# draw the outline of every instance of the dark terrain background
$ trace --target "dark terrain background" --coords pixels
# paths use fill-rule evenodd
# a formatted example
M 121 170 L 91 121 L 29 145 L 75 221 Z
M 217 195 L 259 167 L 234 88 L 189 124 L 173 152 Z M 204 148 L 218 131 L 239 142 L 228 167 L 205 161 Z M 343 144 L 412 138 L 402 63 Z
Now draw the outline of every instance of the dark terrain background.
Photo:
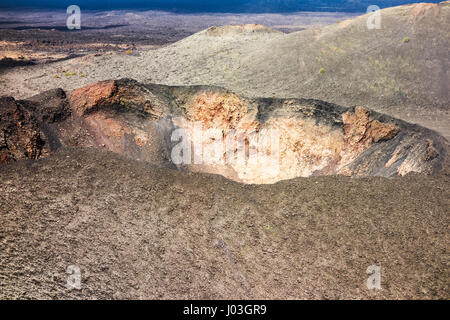
M 213 1 L 191 0 L 131 0 L 127 1 L 121 0 L 103 0 L 97 1 L 79 0 L 75 3 L 67 0 L 60 1 L 50 0 L 43 0 L 38 2 L 30 0 L 20 0 L 16 1 L 8 0 L 2 0 L 0 7 L 4 7 L 59 8 L 64 8 L 72 4 L 76 4 L 83 8 L 90 9 L 137 9 L 163 10 L 179 12 L 240 12 L 255 13 L 278 12 L 313 11 L 320 11 L 331 12 L 335 11 L 344 12 L 365 12 L 368 6 L 375 4 L 381 8 L 413 3 L 421 1 L 395 0 L 380 0 L 374 3 L 374 1 L 364 0 L 355 1 L 351 0 L 304 0 L 300 1 L 296 0 L 233 0 Z M 427 1 L 431 3 L 437 3 L 441 1 Z

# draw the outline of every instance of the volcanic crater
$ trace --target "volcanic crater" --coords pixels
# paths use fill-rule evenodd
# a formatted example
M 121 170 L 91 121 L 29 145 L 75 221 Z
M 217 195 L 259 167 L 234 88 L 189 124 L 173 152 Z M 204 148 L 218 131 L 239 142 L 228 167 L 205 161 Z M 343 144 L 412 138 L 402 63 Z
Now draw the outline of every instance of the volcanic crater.
M 157 164 L 175 169 L 219 174 L 229 179 L 248 184 L 266 184 L 288 179 L 321 175 L 376 176 L 392 177 L 414 172 L 434 174 L 440 170 L 446 155 L 447 140 L 434 131 L 375 112 L 363 106 L 344 107 L 318 100 L 265 98 L 249 99 L 219 87 L 201 86 L 179 87 L 140 83 L 129 78 L 95 83 L 75 90 L 68 95 L 61 89 L 50 90 L 26 100 L 1 99 L 1 129 L 0 161 L 5 163 L 24 158 L 37 159 L 53 153 L 63 147 L 93 147 L 124 155 L 130 158 Z M 173 161 L 176 154 L 185 161 Z M 178 128 L 183 134 L 173 137 Z M 262 159 L 254 155 L 266 155 Z

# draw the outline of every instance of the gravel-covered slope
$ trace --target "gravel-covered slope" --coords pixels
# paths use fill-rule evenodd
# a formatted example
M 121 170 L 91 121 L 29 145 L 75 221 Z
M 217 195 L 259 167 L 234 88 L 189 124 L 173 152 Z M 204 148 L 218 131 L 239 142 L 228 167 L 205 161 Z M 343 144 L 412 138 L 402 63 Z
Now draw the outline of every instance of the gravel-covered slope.
M 375 298 L 433 298 L 448 299 L 448 242 L 449 170 L 438 176 L 409 175 L 398 179 L 374 178 L 354 179 L 343 177 L 302 178 L 264 186 L 238 184 L 218 176 L 178 172 L 128 160 L 115 154 L 86 149 L 70 149 L 47 158 L 34 161 L 26 160 L 2 166 L 0 170 L 0 298 L 170 298 L 281 298 Z M 367 290 L 367 267 L 375 264 L 381 267 L 381 290 Z M 81 269 L 81 290 L 68 290 L 65 285 L 69 276 L 66 271 L 71 264 Z

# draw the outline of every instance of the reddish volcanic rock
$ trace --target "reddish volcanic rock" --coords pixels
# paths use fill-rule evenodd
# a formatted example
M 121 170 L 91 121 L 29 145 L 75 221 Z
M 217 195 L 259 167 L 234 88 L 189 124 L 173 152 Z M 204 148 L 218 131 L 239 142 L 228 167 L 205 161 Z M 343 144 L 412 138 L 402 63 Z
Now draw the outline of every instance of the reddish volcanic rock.
M 102 81 L 97 83 L 91 84 L 73 91 L 69 98 L 72 109 L 80 116 L 85 115 L 94 110 L 94 108 L 107 102 L 109 98 L 111 98 L 116 90 L 116 86 L 114 81 Z
M 391 139 L 400 131 L 395 125 L 391 123 L 385 124 L 377 120 L 375 120 L 371 122 L 370 131 L 369 135 L 370 135 L 373 141 L 373 142 L 377 143 L 381 141 L 386 141 Z
M 355 159 L 364 151 L 374 144 L 383 141 L 387 141 L 393 138 L 401 130 L 392 123 L 382 123 L 377 120 L 370 119 L 370 110 L 364 107 L 355 107 L 354 113 L 347 112 L 342 115 L 342 119 L 344 126 L 344 130 L 345 134 L 344 138 L 346 145 L 345 149 L 347 150 L 345 157 L 347 163 Z M 340 174 L 348 175 L 349 173 L 348 169 L 340 172 Z
M 400 130 L 392 123 L 382 123 L 377 120 L 371 120 L 369 117 L 370 113 L 369 109 L 362 107 L 356 107 L 354 113 L 344 113 L 342 117 L 344 125 L 345 134 L 345 138 L 348 143 L 353 145 L 356 144 L 363 145 L 367 147 L 374 143 L 375 143 L 392 139 Z
M 245 100 L 234 94 L 219 94 L 211 92 L 203 92 L 203 93 L 196 95 L 193 100 L 190 113 L 193 121 L 200 121 L 206 128 L 214 128 L 229 129 L 237 126 L 242 117 L 244 117 L 248 111 L 248 107 Z

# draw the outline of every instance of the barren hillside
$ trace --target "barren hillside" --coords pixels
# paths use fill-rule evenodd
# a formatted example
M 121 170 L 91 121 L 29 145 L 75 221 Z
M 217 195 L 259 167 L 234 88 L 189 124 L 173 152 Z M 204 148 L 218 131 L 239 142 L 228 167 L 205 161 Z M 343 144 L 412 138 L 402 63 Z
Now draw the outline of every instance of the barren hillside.
M 366 25 L 367 15 L 344 21 L 326 27 L 284 34 L 259 27 L 225 27 L 229 30 L 242 28 L 240 32 L 219 32 L 223 27 L 206 30 L 161 49 L 137 52 L 133 55 L 105 55 L 97 57 L 91 55 L 45 66 L 22 67 L 8 72 L 0 76 L 3 87 L 0 93 L 22 98 L 56 87 L 70 90 L 95 81 L 127 77 L 141 81 L 174 85 L 219 85 L 250 97 L 296 97 L 320 99 L 346 106 L 362 105 L 390 115 L 434 129 L 449 137 L 448 121 L 449 117 L 448 103 L 450 99 L 449 56 L 450 39 L 448 24 L 450 17 L 450 3 L 444 2 L 438 5 L 426 5 L 420 4 L 383 9 L 381 13 L 381 29 L 369 30 Z

